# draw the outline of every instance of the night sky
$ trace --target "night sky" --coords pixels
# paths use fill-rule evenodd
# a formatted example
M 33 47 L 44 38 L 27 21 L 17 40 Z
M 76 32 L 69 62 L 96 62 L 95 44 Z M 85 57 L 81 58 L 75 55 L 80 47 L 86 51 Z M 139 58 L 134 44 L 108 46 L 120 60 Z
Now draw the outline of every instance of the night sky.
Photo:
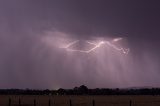
M 160 41 L 160 0 L 1 0 L 0 3 L 0 88 L 21 88 L 44 89 L 72 88 L 83 84 L 91 88 L 113 88 L 118 87 L 122 88 L 131 87 L 160 87 Z M 130 48 L 130 52 L 126 55 L 115 51 L 110 48 L 106 50 L 105 46 L 98 49 L 92 53 L 88 54 L 75 52 L 70 52 L 58 47 L 67 40 L 70 41 L 79 40 L 82 42 L 78 44 L 83 47 L 88 45 L 83 43 L 87 40 L 100 39 L 106 39 L 123 38 L 122 43 L 125 43 L 125 48 Z

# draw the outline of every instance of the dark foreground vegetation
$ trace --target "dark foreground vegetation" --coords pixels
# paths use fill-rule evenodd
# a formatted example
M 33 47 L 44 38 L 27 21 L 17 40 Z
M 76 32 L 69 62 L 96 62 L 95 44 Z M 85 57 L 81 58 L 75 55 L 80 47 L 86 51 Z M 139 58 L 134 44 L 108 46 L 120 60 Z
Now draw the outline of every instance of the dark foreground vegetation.
M 118 89 L 120 88 L 112 89 L 104 88 L 88 89 L 85 85 L 81 85 L 83 86 L 72 88 L 74 89 L 63 89 L 61 88 L 57 90 L 50 90 L 48 89 L 44 90 L 40 90 L 24 89 L 0 89 L 0 95 L 160 95 L 160 88 L 138 88 Z

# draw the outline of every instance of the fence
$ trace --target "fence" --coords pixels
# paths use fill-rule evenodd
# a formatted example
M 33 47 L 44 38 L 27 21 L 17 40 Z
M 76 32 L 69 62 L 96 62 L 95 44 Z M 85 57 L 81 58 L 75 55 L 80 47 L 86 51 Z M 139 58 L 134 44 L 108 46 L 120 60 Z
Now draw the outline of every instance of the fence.
M 105 102 L 107 103 L 103 106 L 143 106 L 145 105 L 143 104 L 148 104 L 144 106 L 150 106 L 154 105 L 152 106 L 158 106 L 160 105 L 160 101 L 146 102 L 148 101 L 144 102 L 134 102 L 131 100 L 129 101 L 124 103 L 122 102 L 117 103 L 119 102 Z M 52 103 L 56 101 L 54 101 L 50 99 L 49 98 L 47 104 L 43 105 L 41 104 L 37 104 L 37 100 L 35 99 L 33 99 L 32 103 L 23 103 L 19 97 L 19 99 L 17 103 L 12 103 L 12 99 L 10 97 L 8 100 L 8 105 L 6 106 L 60 106 L 62 105 L 57 105 Z M 74 101 L 70 99 L 69 98 L 68 104 L 64 104 L 63 106 L 101 106 L 103 105 L 101 105 L 93 99 L 90 103 L 91 104 L 83 105 L 85 104 L 80 104 L 76 105 L 78 104 L 73 104 Z M 154 104 L 157 103 L 159 104 L 153 105 Z M 101 104 L 103 104 L 102 102 Z
M 21 99 L 19 98 L 18 104 L 12 104 L 12 101 L 10 97 L 8 101 L 8 106 L 13 106 L 14 105 L 14 106 L 37 106 L 37 102 L 36 102 L 36 99 L 33 100 L 33 103 L 30 104 L 24 104 L 21 102 Z M 52 101 L 50 99 L 48 100 L 48 106 L 57 106 L 52 104 L 53 101 Z M 94 99 L 92 100 L 92 103 L 90 104 L 90 106 L 96 106 L 96 103 Z M 72 104 L 72 100 L 71 99 L 69 100 L 69 105 L 68 106 L 75 106 Z M 131 100 L 129 101 L 128 106 L 132 106 L 132 101 Z M 47 106 L 46 104 L 45 106 Z M 67 105 L 66 105 L 67 106 Z M 98 106 L 98 105 L 97 106 Z

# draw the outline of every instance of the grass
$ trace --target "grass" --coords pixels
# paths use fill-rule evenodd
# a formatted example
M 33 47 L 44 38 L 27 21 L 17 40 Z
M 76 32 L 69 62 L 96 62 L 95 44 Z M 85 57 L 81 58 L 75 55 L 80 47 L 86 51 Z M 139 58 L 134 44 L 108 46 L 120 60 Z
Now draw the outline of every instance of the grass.
M 34 106 L 34 98 L 36 101 L 36 106 L 49 106 L 49 99 L 50 101 L 51 99 L 51 104 L 50 106 L 70 106 L 70 102 L 68 101 L 72 100 L 72 106 L 93 106 L 92 101 L 95 100 L 95 106 L 130 106 L 130 100 L 132 101 L 131 106 L 160 106 L 160 96 L 124 96 L 38 96 L 16 95 L 1 95 L 0 98 L 0 106 L 9 106 L 9 98 L 11 98 L 11 106 L 19 106 L 19 97 L 21 100 L 21 106 Z

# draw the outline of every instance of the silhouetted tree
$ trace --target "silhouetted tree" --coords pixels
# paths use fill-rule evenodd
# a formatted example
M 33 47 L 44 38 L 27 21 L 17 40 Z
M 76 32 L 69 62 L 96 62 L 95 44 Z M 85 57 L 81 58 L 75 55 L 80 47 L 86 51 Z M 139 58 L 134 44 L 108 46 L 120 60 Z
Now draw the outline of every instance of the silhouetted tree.
M 81 85 L 78 89 L 78 90 L 80 93 L 81 94 L 88 94 L 88 90 L 87 86 L 83 85 Z
M 57 90 L 57 93 L 60 95 L 65 95 L 65 89 L 60 88 L 60 89 Z

